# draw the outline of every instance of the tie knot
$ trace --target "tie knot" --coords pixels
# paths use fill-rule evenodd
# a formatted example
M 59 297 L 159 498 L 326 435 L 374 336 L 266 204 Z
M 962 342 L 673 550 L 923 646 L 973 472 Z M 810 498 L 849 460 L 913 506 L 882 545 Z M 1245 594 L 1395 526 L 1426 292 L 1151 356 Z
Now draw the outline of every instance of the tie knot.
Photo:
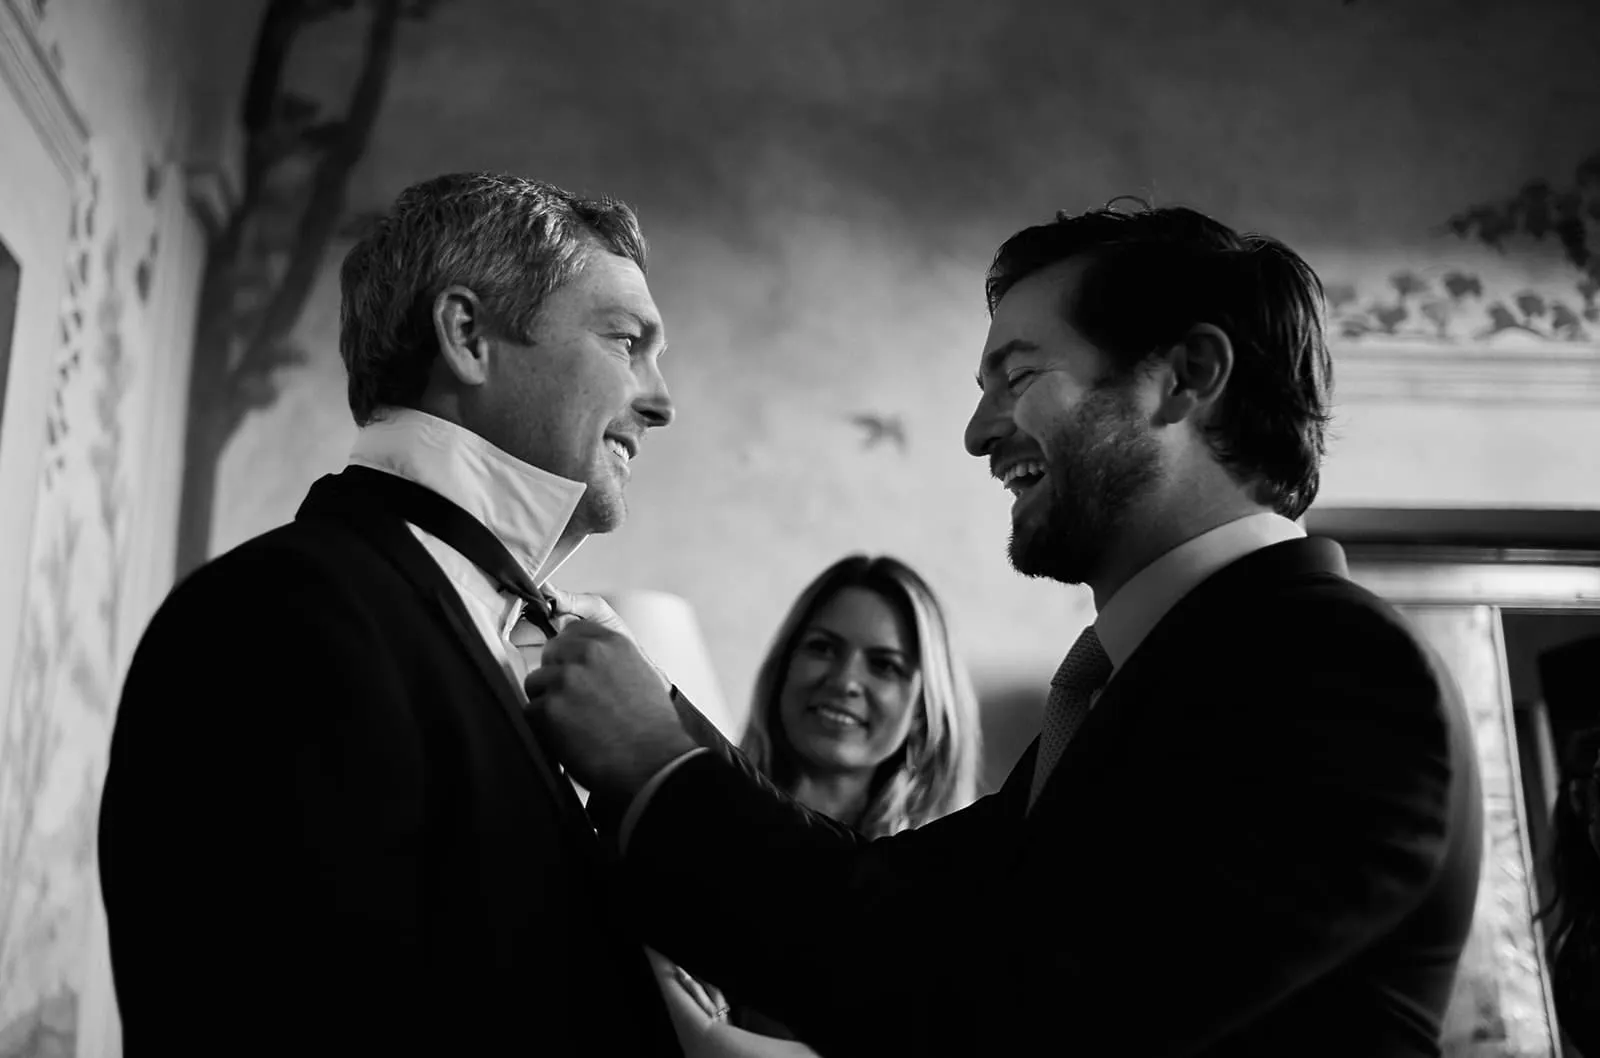
M 1113 666 L 1092 623 L 1080 635 L 1058 669 L 1052 681 L 1054 687 L 1073 689 L 1088 689 L 1100 687 L 1110 678 Z

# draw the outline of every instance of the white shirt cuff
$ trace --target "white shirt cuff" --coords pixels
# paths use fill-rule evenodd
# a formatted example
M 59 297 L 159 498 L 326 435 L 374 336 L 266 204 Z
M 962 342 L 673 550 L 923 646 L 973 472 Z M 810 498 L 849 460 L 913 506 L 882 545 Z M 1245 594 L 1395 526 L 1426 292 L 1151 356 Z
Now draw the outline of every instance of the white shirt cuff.
M 709 752 L 705 747 L 696 747 L 674 759 L 657 771 L 636 794 L 630 803 L 619 826 L 618 837 L 619 852 L 624 855 L 632 832 L 652 797 L 666 779 L 681 765 L 698 754 Z

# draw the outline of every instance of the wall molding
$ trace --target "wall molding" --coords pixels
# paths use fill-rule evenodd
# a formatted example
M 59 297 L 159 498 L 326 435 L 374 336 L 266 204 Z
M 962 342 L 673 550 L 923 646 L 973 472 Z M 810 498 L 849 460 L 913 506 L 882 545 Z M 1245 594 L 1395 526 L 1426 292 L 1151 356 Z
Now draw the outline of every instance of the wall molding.
M 35 126 L 52 156 L 69 180 L 87 167 L 89 129 L 67 92 L 60 75 L 36 32 L 37 20 L 31 8 L 31 0 L 0 0 L 0 76 L 11 86 L 19 105 Z
M 1387 402 L 1522 405 L 1600 405 L 1600 344 L 1556 343 L 1537 348 L 1503 349 L 1466 345 L 1421 345 L 1333 344 L 1335 402 Z

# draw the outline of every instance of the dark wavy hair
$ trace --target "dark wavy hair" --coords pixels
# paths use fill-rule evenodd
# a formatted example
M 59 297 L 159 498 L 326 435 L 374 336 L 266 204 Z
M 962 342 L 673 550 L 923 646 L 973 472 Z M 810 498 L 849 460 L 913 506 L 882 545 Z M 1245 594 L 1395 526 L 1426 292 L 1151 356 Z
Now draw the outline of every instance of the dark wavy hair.
M 834 563 L 803 590 L 782 623 L 758 672 L 748 724 L 740 747 L 748 759 L 781 788 L 792 792 L 799 775 L 800 761 L 784 733 L 778 713 L 779 698 L 797 645 L 815 613 L 842 590 L 855 586 L 872 591 L 910 618 L 917 642 L 912 646 L 923 681 L 918 713 L 904 744 L 879 766 L 869 790 L 868 802 L 856 829 L 873 838 L 922 825 L 971 803 L 976 798 L 980 743 L 976 697 L 963 664 L 952 649 L 943 610 L 931 588 L 914 570 L 892 557 L 855 554 Z
M 1190 208 L 1154 208 L 1135 198 L 1136 209 L 1120 210 L 1116 199 L 1105 208 L 1075 215 L 1062 210 L 1053 222 L 1024 229 L 1001 245 L 986 276 L 986 300 L 991 315 L 1010 288 L 1024 277 L 1071 257 L 1088 261 L 1073 298 L 1061 307 L 1067 322 L 1112 360 L 1116 374 L 1125 377 L 1181 340 L 1196 324 L 1211 324 L 1227 334 L 1235 351 L 1232 373 L 1204 431 L 1215 455 L 1237 480 L 1255 486 L 1258 500 L 1292 519 L 1306 511 L 1318 492 L 1332 385 L 1332 367 L 1322 328 L 1324 300 L 1321 282 L 1306 262 L 1281 242 L 1260 234 L 1242 234 Z
M 591 249 L 599 248 L 646 266 L 646 244 L 632 208 L 611 198 L 585 198 L 548 183 L 499 174 L 476 172 L 443 175 L 404 189 L 386 215 L 377 220 L 348 252 L 341 267 L 340 353 L 347 369 L 349 403 L 357 425 L 367 425 L 382 407 L 415 406 L 424 393 L 438 349 L 433 322 L 433 302 L 446 287 L 460 284 L 476 293 L 503 336 L 530 344 L 542 301 L 578 273 Z

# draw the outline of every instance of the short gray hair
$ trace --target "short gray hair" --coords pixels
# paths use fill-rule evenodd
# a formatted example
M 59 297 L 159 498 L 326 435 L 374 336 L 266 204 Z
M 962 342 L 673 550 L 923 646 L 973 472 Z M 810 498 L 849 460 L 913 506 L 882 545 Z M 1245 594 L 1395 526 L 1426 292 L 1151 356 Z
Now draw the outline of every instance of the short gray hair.
M 437 350 L 432 314 L 434 301 L 444 288 L 460 284 L 477 294 L 500 334 L 529 343 L 544 299 L 578 273 L 588 252 L 596 246 L 645 266 L 646 244 L 632 208 L 607 197 L 585 198 L 548 183 L 492 173 L 460 173 L 440 176 L 404 189 L 388 212 L 368 229 L 346 255 L 341 268 L 340 354 L 348 373 L 348 400 L 357 425 L 367 425 L 382 407 L 413 406 L 422 398 Z

